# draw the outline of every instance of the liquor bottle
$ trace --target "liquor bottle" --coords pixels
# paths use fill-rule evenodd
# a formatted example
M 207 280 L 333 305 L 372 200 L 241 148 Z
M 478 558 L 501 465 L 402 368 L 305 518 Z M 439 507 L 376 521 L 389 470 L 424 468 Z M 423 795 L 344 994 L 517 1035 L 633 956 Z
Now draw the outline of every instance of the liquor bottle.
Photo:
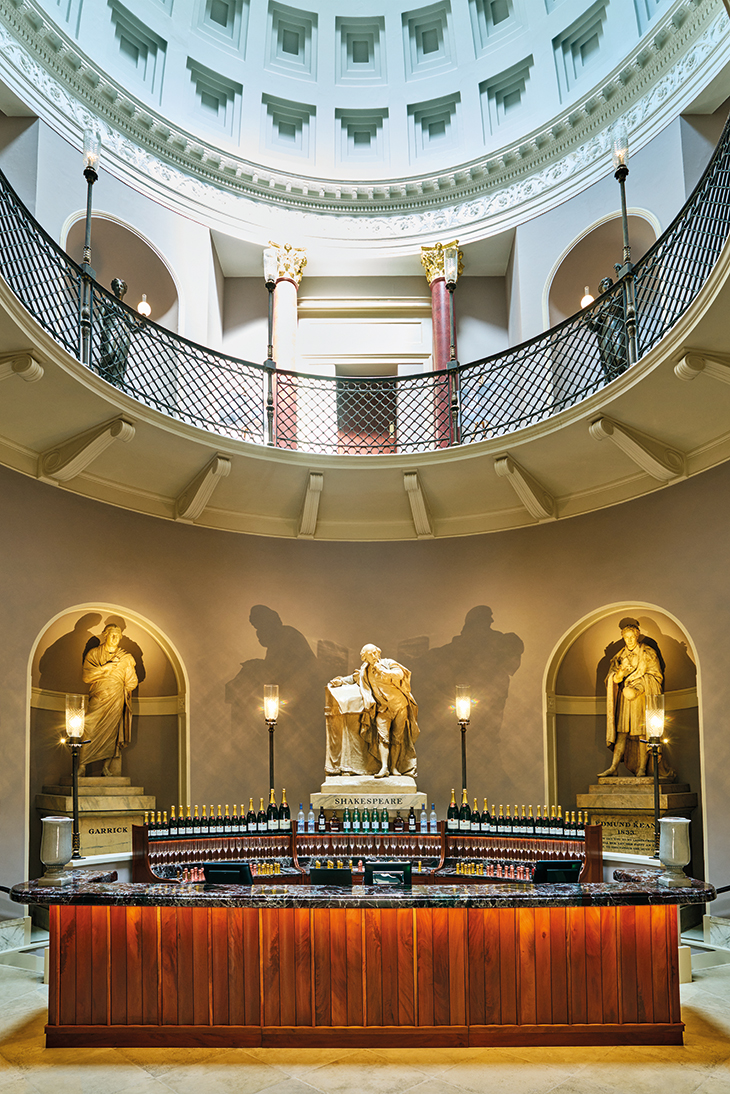
M 279 819 L 278 808 L 276 804 L 274 787 L 270 789 L 270 799 L 267 811 L 267 832 L 274 832 L 279 830 Z
M 533 809 L 531 804 L 529 810 L 527 821 L 527 833 L 528 837 L 533 838 L 536 833 L 536 824 L 535 819 L 533 815 Z
M 169 824 L 169 839 L 176 839 L 178 830 L 177 827 L 177 821 L 175 811 L 175 807 L 173 804 L 171 807 L 171 812 Z
M 306 824 L 304 811 L 303 808 L 303 803 L 300 803 L 299 810 L 297 817 L 297 832 L 300 834 L 305 832 L 305 824 Z
M 291 813 L 290 808 L 286 799 L 286 792 L 285 788 L 282 788 L 282 799 L 278 814 L 278 820 L 279 830 L 287 832 L 291 830 Z
M 335 810 L 333 810 L 330 818 L 329 825 L 329 830 L 332 832 L 339 832 L 341 829 L 341 823 L 339 819 Z
M 491 830 L 491 816 L 489 812 L 487 799 L 485 796 L 484 801 L 484 807 L 480 819 L 480 830 L 482 834 L 490 834 Z
M 428 833 L 428 817 L 425 803 L 422 803 L 419 818 L 419 827 L 420 833 Z
M 262 795 L 260 798 L 260 808 L 257 815 L 257 831 L 260 833 L 266 833 L 268 829 L 267 814 L 264 810 L 264 799 Z
M 438 834 L 438 820 L 435 803 L 432 803 L 429 819 L 429 830 L 431 834 Z
M 515 803 L 513 817 L 513 835 L 520 836 L 522 835 L 522 827 L 518 804 Z
M 447 811 L 446 827 L 448 832 L 453 832 L 458 831 L 459 825 L 459 811 L 455 799 L 455 792 L 452 787 L 451 798 Z
M 362 819 L 360 811 L 358 807 L 356 806 L 353 812 L 352 817 L 352 831 L 355 833 L 360 833 L 362 830 Z
M 327 828 L 327 824 L 326 817 L 324 809 L 321 804 L 317 821 L 317 832 L 326 832 Z
M 310 804 L 307 816 L 307 833 L 314 833 L 316 825 L 316 820 L 314 810 L 312 805 L 310 801 Z
M 471 832 L 471 811 L 468 802 L 467 790 L 465 787 L 462 792 L 462 801 L 459 813 L 459 830 L 463 832 Z
M 343 813 L 342 826 L 343 831 L 349 833 L 352 827 L 351 815 L 350 814 L 349 807 L 346 806 Z
M 394 832 L 401 832 L 405 831 L 405 823 L 403 818 L 402 818 L 400 810 L 397 810 L 395 819 L 394 820 L 393 828 Z
M 479 833 L 481 828 L 481 819 L 476 797 L 474 800 L 474 807 L 471 816 L 471 834 Z
M 246 832 L 250 835 L 258 831 L 258 822 L 256 813 L 253 806 L 253 798 L 249 797 L 249 806 L 246 818 Z

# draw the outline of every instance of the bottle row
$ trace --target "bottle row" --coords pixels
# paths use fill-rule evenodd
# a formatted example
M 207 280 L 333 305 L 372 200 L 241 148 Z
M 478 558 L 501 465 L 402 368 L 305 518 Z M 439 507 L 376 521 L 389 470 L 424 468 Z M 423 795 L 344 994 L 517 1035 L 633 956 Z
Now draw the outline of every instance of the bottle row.
M 473 810 L 469 805 L 467 789 L 462 790 L 462 804 L 457 805 L 453 788 L 447 813 L 446 826 L 447 833 L 463 832 L 532 838 L 585 840 L 585 827 L 588 822 L 587 814 L 568 810 L 563 814 L 561 806 L 544 807 L 544 812 L 538 804 L 535 816 L 532 806 L 514 806 L 514 814 L 510 814 L 510 806 L 499 806 L 499 812 L 491 812 L 486 797 L 481 813 L 475 797 Z

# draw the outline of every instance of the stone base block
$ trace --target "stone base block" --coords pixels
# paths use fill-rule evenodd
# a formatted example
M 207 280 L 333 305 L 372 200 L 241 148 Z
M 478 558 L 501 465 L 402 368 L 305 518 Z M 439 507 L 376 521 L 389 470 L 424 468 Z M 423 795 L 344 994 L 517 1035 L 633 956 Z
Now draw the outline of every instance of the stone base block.
M 31 920 L 29 916 L 0 920 L 0 951 L 17 948 L 29 944 L 31 937 Z
M 346 808 L 373 809 L 387 809 L 390 817 L 394 817 L 398 810 L 405 819 L 411 806 L 419 816 L 422 803 L 428 805 L 426 794 L 418 791 L 413 780 L 408 780 L 410 786 L 395 787 L 387 785 L 392 781 L 387 779 L 367 781 L 367 777 L 337 777 L 326 781 L 320 793 L 310 794 L 310 802 L 316 814 L 322 806 L 326 812 L 333 810 L 341 811 Z M 333 783 L 355 783 L 356 785 L 334 786 Z M 398 780 L 402 783 L 406 780 Z
M 79 812 L 80 852 L 82 856 L 103 855 L 132 852 L 132 825 L 142 825 L 144 817 L 144 810 L 108 810 L 104 812 Z M 41 816 L 51 815 L 72 816 L 72 810 L 64 811 L 44 809 L 39 806 L 39 812 Z
M 115 812 L 132 810 L 136 812 L 155 809 L 156 799 L 153 795 L 146 795 L 142 794 L 93 796 L 89 794 L 79 794 L 79 811 L 81 815 L 86 812 L 105 813 L 111 809 Z M 46 815 L 72 815 L 73 801 L 72 795 L 46 793 L 36 794 L 36 804 L 37 808 L 44 811 Z

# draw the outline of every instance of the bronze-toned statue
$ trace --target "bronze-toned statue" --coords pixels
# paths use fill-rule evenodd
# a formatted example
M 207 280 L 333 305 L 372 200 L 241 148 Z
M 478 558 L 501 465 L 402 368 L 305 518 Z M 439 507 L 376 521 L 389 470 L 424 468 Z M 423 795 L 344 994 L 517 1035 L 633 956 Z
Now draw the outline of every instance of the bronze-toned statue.
M 79 775 L 83 776 L 89 763 L 104 759 L 103 776 L 119 776 L 121 772 L 121 749 L 127 746 L 131 739 L 131 693 L 138 684 L 134 656 L 118 648 L 123 635 L 121 628 L 114 624 L 108 624 L 103 631 L 100 645 L 89 650 L 84 659 L 82 673 L 84 682 L 89 684 L 89 702 L 85 725 L 85 735 L 91 739 L 82 752 L 83 763 L 79 767 Z
M 647 774 L 648 749 L 641 739 L 646 737 L 645 722 L 646 696 L 662 694 L 663 674 L 658 653 L 641 634 L 638 620 L 626 616 L 618 624 L 625 644 L 612 659 L 606 683 L 607 691 L 607 718 L 606 741 L 608 747 L 613 749 L 613 759 L 609 768 L 598 777 L 615 776 L 622 760 L 632 774 L 641 777 Z M 660 764 L 660 775 L 666 775 L 670 772 L 663 771 Z
M 120 308 L 116 308 L 113 303 L 106 298 L 101 298 L 99 304 L 100 326 L 98 373 L 104 380 L 120 388 L 124 386 L 132 335 L 144 326 L 143 321 L 134 319 L 129 313 Z M 122 278 L 114 278 L 111 283 L 111 289 L 117 300 L 122 301 L 127 291 L 127 284 Z
M 589 312 L 585 320 L 587 327 L 596 333 L 597 337 L 601 366 L 607 383 L 625 371 L 628 365 L 627 345 L 623 298 L 620 294 L 615 293 Z M 598 289 L 600 295 L 607 293 L 614 283 L 610 276 L 601 280 Z
M 348 695 L 348 708 L 351 714 L 358 714 L 361 735 L 365 740 L 370 757 L 377 758 L 375 778 L 383 778 L 389 775 L 415 777 L 417 770 L 415 743 L 419 733 L 417 721 L 418 708 L 411 693 L 411 672 L 395 661 L 381 657 L 381 650 L 373 644 L 367 644 L 361 650 L 362 666 L 349 677 L 335 677 L 329 684 L 330 693 L 347 720 L 348 714 L 338 699 L 336 689 L 351 684 L 356 685 L 359 695 Z M 373 774 L 372 766 L 364 751 L 348 746 L 346 766 L 360 750 L 363 770 L 351 773 Z M 342 754 L 342 743 L 331 741 L 331 733 L 328 733 L 328 761 L 332 767 L 333 753 Z M 343 726 L 337 720 L 333 727 L 339 731 Z M 341 767 L 340 773 L 350 773 Z M 343 727 L 349 732 L 346 720 Z

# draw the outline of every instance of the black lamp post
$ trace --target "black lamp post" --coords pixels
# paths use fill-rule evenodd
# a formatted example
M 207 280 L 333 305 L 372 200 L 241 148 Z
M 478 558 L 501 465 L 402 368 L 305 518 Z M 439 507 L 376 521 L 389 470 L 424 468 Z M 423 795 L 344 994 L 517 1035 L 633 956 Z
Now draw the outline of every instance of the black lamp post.
M 458 239 L 452 243 L 443 246 L 444 272 L 445 283 L 449 294 L 449 303 L 450 345 L 449 362 L 450 376 L 450 408 L 452 443 L 458 444 L 460 440 L 459 421 L 459 396 L 456 348 L 455 323 L 454 294 L 459 274 L 459 260 Z
M 659 858 L 660 828 L 659 824 L 660 806 L 659 761 L 664 730 L 665 714 L 664 694 L 647 695 L 645 699 L 645 729 L 646 737 L 641 739 L 650 751 L 652 756 L 654 795 L 654 823 L 655 827 L 654 846 L 654 857 Z
M 267 358 L 263 366 L 267 369 L 267 401 L 266 405 L 267 419 L 267 445 L 274 446 L 274 411 L 273 378 L 276 368 L 276 364 L 273 358 L 273 298 L 278 272 L 278 256 L 276 247 L 271 246 L 263 252 L 264 279 L 268 293 L 268 335 Z
M 471 704 L 470 686 L 465 684 L 456 684 L 455 708 L 457 720 L 461 731 L 462 786 L 462 790 L 467 788 L 466 731 L 470 721 Z
M 279 689 L 277 684 L 266 684 L 264 688 L 264 716 L 269 732 L 269 759 L 270 781 L 270 790 L 274 790 L 274 736 L 279 710 Z
M 79 694 L 66 694 L 66 742 L 72 750 L 72 791 L 73 799 L 72 854 L 72 860 L 81 860 L 78 791 L 78 781 L 79 757 L 82 746 L 90 742 L 82 740 L 84 733 L 87 696 Z
M 84 131 L 83 142 L 84 165 L 83 173 L 87 183 L 87 203 L 85 225 L 85 240 L 81 268 L 82 272 L 80 325 L 81 329 L 81 361 L 89 368 L 91 363 L 91 281 L 95 276 L 95 272 L 91 266 L 91 238 L 92 192 L 93 184 L 97 181 L 101 146 L 100 138 L 95 131 L 88 129 Z
M 625 184 L 628 173 L 629 147 L 627 134 L 624 128 L 619 128 L 614 132 L 612 153 L 615 176 L 620 186 L 623 241 L 623 264 L 616 266 L 616 271 L 624 286 L 624 302 L 628 355 L 628 365 L 634 364 L 638 358 L 637 335 L 637 325 L 634 276 L 631 256 L 625 188 Z

